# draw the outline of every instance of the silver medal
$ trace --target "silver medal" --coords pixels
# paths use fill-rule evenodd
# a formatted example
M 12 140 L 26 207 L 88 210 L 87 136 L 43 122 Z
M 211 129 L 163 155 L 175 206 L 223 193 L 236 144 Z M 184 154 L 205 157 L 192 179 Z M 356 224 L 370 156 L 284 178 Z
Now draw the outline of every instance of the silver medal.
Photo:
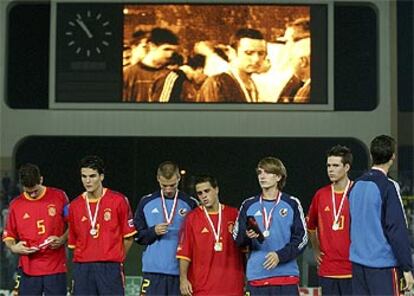
M 214 245 L 214 249 L 217 253 L 218 252 L 222 251 L 223 247 L 221 242 L 216 242 Z
M 270 235 L 270 234 L 269 230 L 265 230 L 263 233 L 264 238 L 265 237 L 269 237 Z
M 90 229 L 90 233 L 93 237 L 94 236 L 97 234 L 97 229 L 93 228 Z
M 332 226 L 332 229 L 335 231 L 339 230 L 339 226 L 338 223 L 335 222 Z

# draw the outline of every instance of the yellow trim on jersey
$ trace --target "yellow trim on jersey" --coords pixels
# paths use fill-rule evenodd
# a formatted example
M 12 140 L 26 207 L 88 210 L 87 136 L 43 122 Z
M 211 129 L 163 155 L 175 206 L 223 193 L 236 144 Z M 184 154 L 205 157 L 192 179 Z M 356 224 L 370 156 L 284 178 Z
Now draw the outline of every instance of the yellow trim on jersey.
M 179 255 L 176 256 L 177 259 L 181 259 L 191 262 L 191 259 L 187 257 Z
M 352 274 L 348 274 L 348 275 L 332 276 L 324 276 L 322 277 L 332 278 L 341 279 L 352 278 Z
M 73 249 L 75 249 L 75 245 L 68 245 L 68 248 Z
M 47 189 L 47 187 L 46 186 L 42 186 L 44 187 L 44 190 L 41 195 L 38 195 L 40 196 L 36 198 L 32 198 L 25 192 L 23 192 L 23 196 L 28 200 L 30 201 L 34 201 L 39 200 L 45 196 Z
M 123 238 L 127 238 L 132 236 L 136 234 L 138 232 L 136 230 L 132 232 L 123 236 Z
M 217 212 L 208 212 L 209 215 L 217 215 L 218 214 L 218 210 Z M 226 205 L 220 204 L 222 206 L 222 210 L 224 210 L 225 206 Z M 203 206 L 201 205 L 198 207 L 202 210 L 203 210 Z
M 16 239 L 12 237 L 5 237 L 5 239 L 4 237 L 2 241 L 5 242 L 7 240 L 12 240 L 16 241 Z
M 107 191 L 107 188 L 103 188 L 103 190 L 102 195 L 98 198 L 90 198 L 89 201 L 91 203 L 96 203 L 102 198 L 103 198 Z M 82 195 L 85 200 L 87 197 L 87 192 L 85 191 Z

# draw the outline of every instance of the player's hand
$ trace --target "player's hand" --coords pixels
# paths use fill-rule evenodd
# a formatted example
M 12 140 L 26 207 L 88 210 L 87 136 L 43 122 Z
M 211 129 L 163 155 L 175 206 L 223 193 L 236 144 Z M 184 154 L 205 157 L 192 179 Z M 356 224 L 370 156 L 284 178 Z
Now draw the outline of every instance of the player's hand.
M 249 239 L 254 239 L 259 237 L 259 234 L 254 231 L 251 228 L 250 230 L 246 230 L 246 233 L 247 237 L 251 238 Z
M 155 233 L 159 236 L 166 234 L 168 231 L 168 225 L 170 224 L 166 223 L 160 223 L 155 226 Z
M 56 249 L 63 245 L 66 241 L 63 237 L 54 236 L 50 236 L 46 239 L 51 240 L 52 240 L 49 246 L 52 249 Z
M 272 251 L 273 252 L 269 252 L 265 257 L 266 259 L 264 263 L 263 264 L 264 268 L 268 270 L 275 268 L 279 263 L 279 258 L 276 252 Z
M 187 278 L 184 278 L 180 277 L 180 287 L 181 295 L 186 296 L 191 296 L 193 292 L 192 286 L 190 282 Z
M 318 249 L 314 249 L 314 257 L 318 267 L 319 266 L 320 266 L 323 260 L 323 256 L 326 255 Z
M 26 246 L 26 242 L 24 241 L 19 241 L 19 242 L 12 246 L 11 247 L 10 249 L 13 253 L 21 255 L 28 255 L 36 252 L 39 250 L 36 248 L 30 248 Z
M 403 287 L 403 290 L 407 291 L 411 291 L 413 287 L 414 283 L 414 280 L 413 275 L 411 271 L 407 271 L 409 272 L 403 272 L 403 274 L 405 281 L 405 287 Z

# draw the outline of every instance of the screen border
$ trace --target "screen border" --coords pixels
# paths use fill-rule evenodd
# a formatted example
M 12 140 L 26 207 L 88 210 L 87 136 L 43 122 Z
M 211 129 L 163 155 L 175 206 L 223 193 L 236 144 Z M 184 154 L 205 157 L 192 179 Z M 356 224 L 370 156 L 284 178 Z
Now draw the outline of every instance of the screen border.
M 273 0 L 269 1 L 250 1 L 242 4 L 240 0 L 229 0 L 195 1 L 181 2 L 165 0 L 147 1 L 125 1 L 124 4 L 213 4 L 229 4 L 256 5 L 260 4 L 273 5 L 326 5 L 327 9 L 327 26 L 326 31 L 327 55 L 326 59 L 327 63 L 327 103 L 319 104 L 296 104 L 260 103 L 255 104 L 243 103 L 227 103 L 223 104 L 217 103 L 129 103 L 122 102 L 102 103 L 56 102 L 56 56 L 57 44 L 56 40 L 57 24 L 57 4 L 72 3 L 77 3 L 81 4 L 90 3 L 119 3 L 112 0 L 90 0 L 87 2 L 79 0 L 51 0 L 51 7 L 49 73 L 49 109 L 94 110 L 126 110 L 131 111 L 135 110 L 148 111 L 253 111 L 260 111 L 269 112 L 282 110 L 297 111 L 334 111 L 334 33 L 334 2 L 325 0 L 302 1 Z

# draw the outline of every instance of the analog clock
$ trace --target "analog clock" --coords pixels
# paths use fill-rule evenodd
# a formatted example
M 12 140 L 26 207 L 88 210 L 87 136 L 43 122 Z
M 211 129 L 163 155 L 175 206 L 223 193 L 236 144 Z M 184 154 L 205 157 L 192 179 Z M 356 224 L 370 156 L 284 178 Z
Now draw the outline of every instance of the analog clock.
M 103 13 L 98 10 L 88 9 L 84 9 L 84 10 L 76 12 L 67 21 L 64 32 L 66 45 L 72 52 L 80 58 L 93 58 L 102 55 L 110 45 L 114 31 L 111 28 L 111 21 L 104 16 Z

